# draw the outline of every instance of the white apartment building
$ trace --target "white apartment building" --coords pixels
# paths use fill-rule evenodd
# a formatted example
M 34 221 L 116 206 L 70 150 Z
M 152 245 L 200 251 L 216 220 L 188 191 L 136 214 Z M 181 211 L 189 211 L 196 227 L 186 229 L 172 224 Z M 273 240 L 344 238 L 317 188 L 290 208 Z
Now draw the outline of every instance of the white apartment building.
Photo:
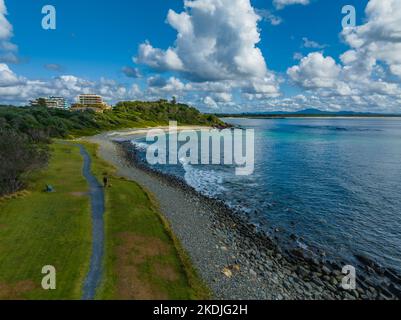
M 66 109 L 68 109 L 68 105 L 65 99 L 66 98 L 61 97 L 52 96 L 48 97 L 42 98 L 35 99 L 37 100 L 30 101 L 30 105 L 33 106 L 38 106 L 40 103 L 39 99 L 43 99 L 47 108 Z
M 92 94 L 81 94 L 83 95 L 79 95 L 78 99 L 80 104 L 88 106 L 93 105 L 104 105 L 103 99 L 101 96 Z

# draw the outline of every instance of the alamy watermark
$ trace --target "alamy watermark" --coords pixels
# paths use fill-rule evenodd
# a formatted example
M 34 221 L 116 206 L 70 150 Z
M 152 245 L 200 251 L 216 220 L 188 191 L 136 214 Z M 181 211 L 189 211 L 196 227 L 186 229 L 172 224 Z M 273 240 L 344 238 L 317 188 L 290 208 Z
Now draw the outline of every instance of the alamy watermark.
M 194 165 L 230 165 L 235 166 L 235 174 L 239 176 L 245 176 L 253 174 L 255 162 L 255 135 L 253 129 L 225 129 L 221 130 L 215 129 L 179 129 L 176 122 L 170 122 L 168 130 L 158 129 L 149 130 L 145 141 L 153 143 L 147 148 L 146 157 L 147 162 L 152 165 L 175 165 L 179 163 Z
M 345 276 L 342 278 L 342 282 L 341 285 L 344 290 L 355 290 L 356 288 L 356 268 L 350 265 L 347 265 L 343 267 L 342 272 Z
M 42 9 L 42 14 L 46 15 L 42 18 L 42 28 L 45 30 L 55 30 L 56 28 L 56 8 L 52 5 L 45 5 Z
M 350 5 L 347 5 L 342 8 L 342 14 L 344 14 L 345 15 L 342 20 L 342 25 L 343 29 L 355 27 L 356 25 L 356 10 L 354 6 Z
M 56 270 L 54 266 L 50 265 L 45 265 L 47 266 L 43 266 L 42 270 L 42 274 L 46 275 L 42 278 L 41 286 L 42 285 L 43 290 L 56 290 Z

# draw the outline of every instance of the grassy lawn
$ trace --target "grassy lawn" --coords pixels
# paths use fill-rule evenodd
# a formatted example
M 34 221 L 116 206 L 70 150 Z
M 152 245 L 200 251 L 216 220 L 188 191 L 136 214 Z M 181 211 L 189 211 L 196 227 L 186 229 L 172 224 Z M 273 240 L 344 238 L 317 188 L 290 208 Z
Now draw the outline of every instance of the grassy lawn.
M 4 199 L 0 201 L 0 299 L 80 299 L 83 280 L 88 270 L 91 247 L 91 223 L 89 198 L 84 194 L 87 190 L 87 184 L 81 173 L 82 167 L 82 160 L 77 147 L 55 143 L 52 147 L 52 157 L 48 169 L 36 175 L 32 180 L 29 191 L 14 199 Z M 46 291 L 41 288 L 42 275 L 41 270 L 44 265 L 53 265 L 57 272 L 57 289 L 53 291 Z M 46 193 L 42 191 L 47 183 L 55 187 L 55 193 Z
M 82 175 L 82 159 L 77 146 L 55 142 L 52 146 L 52 157 L 48 168 L 34 176 L 28 190 L 15 197 L 0 199 L 0 299 L 80 299 L 82 295 L 82 285 L 88 270 L 91 252 L 91 218 L 89 198 L 86 193 L 88 186 Z M 101 182 L 104 172 L 108 172 L 111 185 L 106 191 L 106 241 L 104 278 L 98 293 L 98 299 L 205 299 L 210 297 L 209 292 L 194 271 L 188 258 L 166 222 L 160 215 L 150 195 L 137 184 L 114 176 L 114 168 L 97 157 L 97 146 L 90 144 L 84 144 L 92 158 L 92 170 Z M 42 275 L 41 270 L 44 265 L 53 265 L 57 271 L 57 290 L 47 291 L 41 288 Z M 55 187 L 55 193 L 42 192 L 47 183 Z
M 105 172 L 109 173 L 111 186 L 106 191 L 106 244 L 105 277 L 98 294 L 98 299 L 205 299 L 210 297 L 208 290 L 203 284 L 194 271 L 188 258 L 177 240 L 172 234 L 167 223 L 161 216 L 149 194 L 142 189 L 137 183 L 113 176 L 114 169 L 97 157 L 97 146 L 89 144 L 85 145 L 92 158 L 92 171 L 100 180 Z

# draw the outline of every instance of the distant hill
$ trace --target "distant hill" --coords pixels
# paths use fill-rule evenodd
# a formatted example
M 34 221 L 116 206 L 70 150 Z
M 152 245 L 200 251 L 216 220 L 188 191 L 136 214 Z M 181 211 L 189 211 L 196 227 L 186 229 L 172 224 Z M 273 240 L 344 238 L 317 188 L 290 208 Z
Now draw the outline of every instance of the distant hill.
M 365 112 L 343 111 L 334 112 L 332 111 L 324 111 L 317 109 L 313 108 L 309 108 L 303 110 L 292 112 L 279 111 L 267 112 L 244 113 L 230 114 L 225 113 L 215 114 L 216 116 L 221 117 L 233 117 L 272 118 L 302 117 L 401 117 L 401 114 L 396 114 L 374 113 Z
M 356 115 L 354 116 L 361 115 L 374 115 L 374 113 L 361 112 L 347 111 L 340 111 L 336 112 L 324 111 L 317 109 L 309 108 L 311 109 L 306 109 L 299 111 L 295 112 L 296 114 L 309 115 L 336 115 L 340 116 L 349 115 Z M 290 114 L 292 113 L 287 113 Z

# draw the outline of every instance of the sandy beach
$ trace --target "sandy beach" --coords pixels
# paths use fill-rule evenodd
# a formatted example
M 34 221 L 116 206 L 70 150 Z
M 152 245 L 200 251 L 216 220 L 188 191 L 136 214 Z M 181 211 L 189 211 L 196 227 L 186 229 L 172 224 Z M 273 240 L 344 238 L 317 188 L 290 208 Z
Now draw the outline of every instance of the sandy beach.
M 275 245 L 271 239 L 257 233 L 255 229 L 230 212 L 224 205 L 201 195 L 184 183 L 147 170 L 127 159 L 126 148 L 114 141 L 122 142 L 146 134 L 146 129 L 107 132 L 85 140 L 99 145 L 99 156 L 113 165 L 118 169 L 117 174 L 127 179 L 134 180 L 151 193 L 157 201 L 161 211 L 192 260 L 194 266 L 217 299 L 266 299 L 270 300 L 295 299 L 371 299 L 380 297 L 380 292 L 368 285 L 359 286 L 358 290 L 348 291 L 341 289 L 341 265 L 337 263 L 323 264 L 319 261 L 307 259 L 301 252 L 294 252 L 290 255 Z M 184 129 L 193 129 L 197 127 L 187 127 Z

